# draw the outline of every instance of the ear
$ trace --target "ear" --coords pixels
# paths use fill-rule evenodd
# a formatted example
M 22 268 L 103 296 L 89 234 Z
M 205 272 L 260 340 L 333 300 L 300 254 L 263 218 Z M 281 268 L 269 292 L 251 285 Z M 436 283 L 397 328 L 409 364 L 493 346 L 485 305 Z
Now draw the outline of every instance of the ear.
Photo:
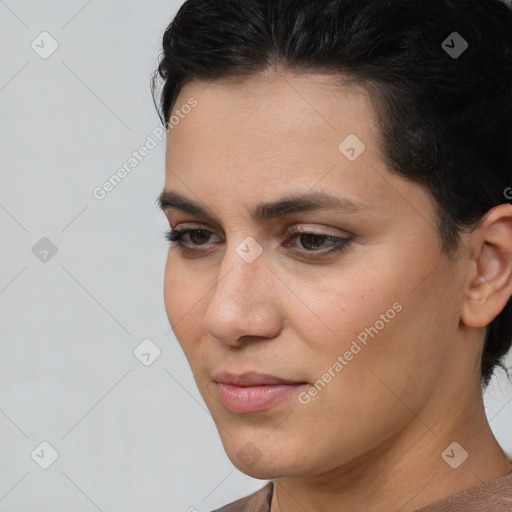
M 477 228 L 469 235 L 469 251 L 472 265 L 461 313 L 461 322 L 470 327 L 483 327 L 489 324 L 503 309 L 512 295 L 512 204 L 501 204 L 488 211 Z

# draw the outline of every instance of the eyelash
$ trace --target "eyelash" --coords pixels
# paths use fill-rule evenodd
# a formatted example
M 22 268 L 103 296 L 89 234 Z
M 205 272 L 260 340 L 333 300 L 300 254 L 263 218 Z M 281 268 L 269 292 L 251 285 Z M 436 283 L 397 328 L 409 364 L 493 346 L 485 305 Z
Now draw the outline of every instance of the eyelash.
M 316 253 L 320 253 L 320 256 L 314 256 L 312 258 L 336 254 L 344 250 L 353 239 L 347 238 L 337 237 L 320 233 L 296 231 L 297 232 L 292 233 L 287 241 L 297 239 L 303 235 L 308 236 L 316 236 L 324 239 L 324 241 L 339 242 L 326 251 L 312 250 L 307 250 L 297 251 L 300 253 L 310 255 Z M 165 239 L 169 242 L 177 242 L 177 246 L 183 254 L 189 254 L 201 252 L 201 249 L 196 249 L 190 248 L 190 246 L 183 242 L 183 237 L 189 234 L 200 232 L 215 234 L 210 231 L 205 229 L 196 229 L 188 228 L 181 230 L 175 230 L 171 229 L 165 233 Z M 205 244 L 191 244 L 198 247 Z

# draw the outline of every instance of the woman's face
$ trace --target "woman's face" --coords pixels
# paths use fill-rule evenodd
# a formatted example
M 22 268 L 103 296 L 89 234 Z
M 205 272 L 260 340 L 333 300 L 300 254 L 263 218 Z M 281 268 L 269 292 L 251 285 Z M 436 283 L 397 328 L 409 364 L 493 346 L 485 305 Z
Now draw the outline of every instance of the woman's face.
M 382 450 L 391 439 L 413 425 L 424 430 L 439 419 L 454 367 L 462 355 L 455 350 L 462 299 L 462 269 L 441 254 L 433 206 L 427 191 L 416 183 L 407 181 L 388 171 L 376 146 L 377 124 L 368 96 L 360 90 L 333 85 L 326 76 L 288 73 L 259 75 L 244 82 L 191 82 L 183 88 L 175 105 L 167 142 L 165 188 L 201 205 L 205 214 L 169 206 L 165 211 L 172 228 L 200 230 L 182 237 L 183 251 L 172 241 L 165 272 L 165 304 L 170 324 L 190 364 L 199 390 L 216 424 L 228 456 L 239 469 L 257 478 L 318 474 L 354 463 Z M 216 381 L 221 371 L 237 375 L 252 371 L 303 384 L 249 388 L 220 386 Z M 281 208 L 255 208 L 293 196 L 312 194 L 337 197 L 347 203 L 319 209 Z

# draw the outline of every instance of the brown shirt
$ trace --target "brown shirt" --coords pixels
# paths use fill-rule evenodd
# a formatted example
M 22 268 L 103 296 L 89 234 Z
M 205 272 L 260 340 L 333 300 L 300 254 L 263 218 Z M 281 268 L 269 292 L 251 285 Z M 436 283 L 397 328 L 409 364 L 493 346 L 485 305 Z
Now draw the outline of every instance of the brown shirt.
M 512 472 L 505 476 L 478 484 L 436 501 L 414 512 L 512 512 Z M 212 512 L 270 512 L 270 508 L 273 489 L 273 481 L 270 481 L 260 490 Z

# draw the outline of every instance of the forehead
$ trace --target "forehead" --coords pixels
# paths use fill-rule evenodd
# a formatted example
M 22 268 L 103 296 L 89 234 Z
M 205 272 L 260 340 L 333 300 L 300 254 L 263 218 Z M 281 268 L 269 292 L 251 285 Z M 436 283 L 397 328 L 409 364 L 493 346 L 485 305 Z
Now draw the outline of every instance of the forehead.
M 338 136 L 357 131 L 364 137 L 375 125 L 375 118 L 369 94 L 360 86 L 346 86 L 341 84 L 341 77 L 310 73 L 295 73 L 288 71 L 268 71 L 254 76 L 230 78 L 209 82 L 194 80 L 186 84 L 181 90 L 174 107 L 175 113 L 192 98 L 197 99 L 197 105 L 187 117 L 187 123 L 180 121 L 180 131 L 176 125 L 169 133 L 170 140 L 190 132 L 203 133 L 202 128 L 209 130 L 209 135 L 228 133 L 232 135 L 236 132 L 245 135 L 251 134 L 255 142 L 264 138 L 268 142 L 273 141 L 273 136 L 290 134 L 314 136 L 318 132 L 329 132 Z
M 166 152 L 166 187 L 209 204 L 211 199 L 220 204 L 227 201 L 244 203 L 246 207 L 286 195 L 304 193 L 311 190 L 337 192 L 356 202 L 378 204 L 383 208 L 398 207 L 396 200 L 416 192 L 406 189 L 412 185 L 387 170 L 376 143 L 378 132 L 371 96 L 361 87 L 341 85 L 339 78 L 330 75 L 283 72 L 268 72 L 257 76 L 209 82 L 193 80 L 183 87 L 172 110 L 180 121 L 169 129 Z M 179 110 L 192 99 L 196 102 L 195 108 Z
M 362 89 L 338 85 L 334 77 L 325 75 L 268 72 L 256 76 L 208 82 L 194 80 L 183 87 L 173 108 L 174 118 L 178 123 L 171 126 L 167 139 L 167 163 L 172 167 L 182 168 L 208 160 L 209 164 L 222 163 L 225 172 L 226 160 L 230 161 L 230 167 L 243 163 L 246 174 L 250 166 L 270 167 L 282 171 L 293 166 L 297 169 L 306 157 L 309 167 L 324 166 L 326 158 L 334 162 L 340 158 L 339 145 L 348 135 L 356 135 L 364 144 L 370 154 L 374 149 L 375 121 L 370 99 Z M 193 98 L 198 104 L 192 109 L 182 109 Z

